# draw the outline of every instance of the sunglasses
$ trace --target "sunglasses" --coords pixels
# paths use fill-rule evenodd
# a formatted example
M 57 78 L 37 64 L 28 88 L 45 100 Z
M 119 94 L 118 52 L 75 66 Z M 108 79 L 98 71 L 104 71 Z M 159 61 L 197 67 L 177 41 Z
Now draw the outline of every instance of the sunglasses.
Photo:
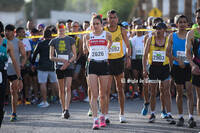
M 65 29 L 65 25 L 59 25 L 58 28 L 61 29 Z

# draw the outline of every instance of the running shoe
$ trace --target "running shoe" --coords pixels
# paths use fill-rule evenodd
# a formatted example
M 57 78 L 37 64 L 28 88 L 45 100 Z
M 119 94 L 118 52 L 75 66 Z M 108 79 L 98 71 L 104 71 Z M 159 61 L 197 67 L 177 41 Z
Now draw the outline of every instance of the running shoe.
M 24 100 L 24 104 L 27 105 L 31 105 L 31 102 L 26 100 Z
M 38 98 L 34 98 L 31 102 L 33 104 L 37 104 L 38 102 Z
M 188 120 L 188 124 L 189 128 L 191 128 L 196 127 L 196 123 L 192 117 Z
M 168 116 L 165 110 L 161 112 L 161 118 L 163 119 L 167 119 L 168 117 Z
M 145 116 L 147 115 L 148 111 L 149 103 L 145 103 L 141 112 L 142 115 Z
M 22 105 L 23 101 L 22 103 L 22 100 L 18 100 L 17 105 Z
M 149 123 L 154 123 L 155 121 L 156 115 L 155 117 L 154 113 L 152 113 L 149 118 L 149 122 L 148 120 Z
M 89 109 L 88 114 L 89 117 L 93 116 L 92 115 L 92 111 L 93 110 Z
M 65 110 L 64 113 L 64 117 L 65 119 L 69 119 L 70 115 L 68 110 Z
M 172 116 L 173 115 L 168 115 L 167 118 L 167 122 L 168 120 L 169 124 L 176 124 L 176 122 Z
M 106 123 L 105 118 L 104 116 L 100 116 L 100 127 L 106 127 Z
M 93 130 L 98 130 L 99 128 L 99 120 L 95 120 L 93 124 Z
M 180 127 L 184 125 L 184 118 L 182 117 L 180 118 L 179 119 L 176 125 L 176 126 Z
M 44 108 L 49 107 L 49 103 L 46 101 L 44 102 L 43 100 L 39 105 L 38 103 L 38 107 L 40 107 Z
M 124 115 L 119 115 L 119 119 L 120 123 L 126 123 L 126 119 Z
M 16 113 L 12 113 L 11 117 L 10 118 L 11 123 L 12 122 L 17 121 L 17 117 Z

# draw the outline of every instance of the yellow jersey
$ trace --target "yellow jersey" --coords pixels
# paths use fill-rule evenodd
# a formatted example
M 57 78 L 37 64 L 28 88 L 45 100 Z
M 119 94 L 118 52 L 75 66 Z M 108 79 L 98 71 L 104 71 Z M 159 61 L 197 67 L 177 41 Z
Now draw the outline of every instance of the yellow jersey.
M 162 46 L 160 47 L 161 46 L 156 46 L 155 37 L 156 36 L 152 36 L 151 44 L 150 47 L 150 51 L 148 55 L 148 61 L 151 66 L 152 64 L 152 62 L 163 63 L 162 65 L 166 65 L 169 64 L 169 59 L 166 55 L 166 49 L 168 42 L 168 37 L 166 37 L 165 44 L 162 48 Z
M 113 42 L 111 48 L 110 47 L 109 52 L 108 59 L 115 59 L 122 58 L 124 56 L 123 51 L 123 39 L 122 35 L 121 28 L 122 27 L 118 26 L 116 31 L 113 32 L 109 31 L 108 27 L 105 27 L 104 30 L 110 32 L 112 36 L 112 40 Z

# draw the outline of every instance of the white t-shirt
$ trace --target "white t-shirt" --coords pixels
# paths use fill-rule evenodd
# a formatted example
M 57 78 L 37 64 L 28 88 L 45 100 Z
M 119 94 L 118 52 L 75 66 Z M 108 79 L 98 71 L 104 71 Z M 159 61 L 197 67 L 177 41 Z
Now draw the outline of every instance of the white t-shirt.
M 144 35 L 139 37 L 138 36 L 134 36 L 134 37 L 130 39 L 132 46 L 132 59 L 136 59 L 137 56 L 143 56 L 144 52 Z
M 28 38 L 24 38 L 22 41 L 22 42 L 24 45 L 25 51 L 28 52 L 26 51 L 31 51 L 31 46 Z

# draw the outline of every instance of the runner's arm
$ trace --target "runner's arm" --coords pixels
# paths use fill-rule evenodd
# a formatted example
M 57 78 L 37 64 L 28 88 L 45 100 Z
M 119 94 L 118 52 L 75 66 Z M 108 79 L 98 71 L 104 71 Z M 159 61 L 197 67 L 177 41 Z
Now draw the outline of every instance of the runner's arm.
M 190 30 L 187 34 L 186 39 L 186 56 L 191 66 L 195 66 L 195 64 L 192 59 L 191 51 L 192 47 L 193 35 L 194 34 L 193 29 L 191 32 Z
M 27 59 L 26 52 L 24 47 L 24 43 L 23 45 L 22 41 L 19 40 L 18 44 L 19 46 L 19 50 L 22 58 L 21 65 L 23 68 L 26 63 Z

